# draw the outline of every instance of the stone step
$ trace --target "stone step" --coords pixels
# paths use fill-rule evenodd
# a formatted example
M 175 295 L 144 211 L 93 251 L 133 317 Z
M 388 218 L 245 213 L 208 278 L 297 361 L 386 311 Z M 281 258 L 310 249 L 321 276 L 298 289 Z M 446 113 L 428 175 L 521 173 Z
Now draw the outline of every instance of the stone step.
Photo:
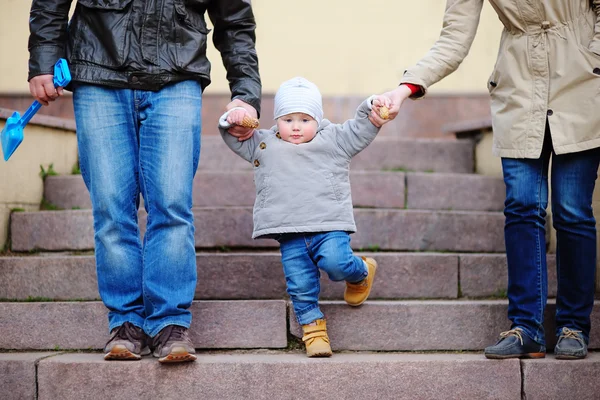
M 473 153 L 474 155 L 474 143 L 468 140 L 412 139 L 379 136 L 364 150 L 352 159 L 351 170 L 400 171 L 411 171 L 457 173 L 474 173 Z M 238 156 L 226 146 L 220 136 L 203 136 L 199 169 L 204 170 L 230 171 L 235 170 L 251 170 L 253 166 Z
M 351 176 L 353 206 L 360 207 L 424 209 L 441 210 L 488 211 L 501 211 L 503 207 L 505 188 L 502 179 L 470 174 L 414 173 L 371 171 L 352 171 Z M 255 198 L 255 191 L 252 171 L 199 171 L 194 181 L 193 204 L 198 207 L 243 206 L 253 206 Z M 47 202 L 61 209 L 90 209 L 91 205 L 88 192 L 80 175 L 68 175 L 64 176 L 48 176 L 45 182 L 44 197 Z
M 365 351 L 447 351 L 480 350 L 495 342 L 499 333 L 508 329 L 510 324 L 506 317 L 507 300 L 417 300 L 411 301 L 369 301 L 359 308 L 353 308 L 340 301 L 322 301 L 321 307 L 328 321 L 328 329 L 333 349 L 338 350 Z M 108 336 L 106 316 L 107 310 L 101 302 L 21 302 L 17 303 L 0 303 L 0 332 L 0 349 L 13 350 L 102 349 Z M 282 300 L 249 300 L 245 301 L 195 301 L 191 309 L 194 316 L 190 334 L 196 347 L 212 349 L 227 348 L 283 348 L 287 346 L 287 333 L 301 338 L 301 331 L 290 308 L 286 315 L 286 302 Z M 548 348 L 554 346 L 554 301 L 549 302 L 546 317 Z M 600 349 L 600 330 L 591 330 L 590 349 Z M 597 301 L 592 316 L 592 327 L 600 324 L 600 310 Z M 290 332 L 286 327 L 289 319 Z
M 497 252 L 504 252 L 504 236 L 503 232 L 504 216 L 498 212 L 434 211 L 397 210 L 393 209 L 355 209 L 355 216 L 358 232 L 353 235 L 352 244 L 354 249 L 418 251 Z M 13 251 L 46 250 L 50 251 L 69 250 L 93 250 L 93 218 L 90 210 L 70 210 L 68 211 L 16 212 L 11 215 L 11 247 Z M 253 240 L 251 237 L 253 224 L 251 207 L 211 208 L 193 208 L 196 230 L 195 244 L 197 248 L 241 247 L 264 248 L 278 247 L 278 243 L 270 239 Z M 145 216 L 140 214 L 140 224 L 143 230 L 145 226 Z
M 14 350 L 99 349 L 103 348 L 108 338 L 107 310 L 101 302 L 22 302 L 18 303 L 0 303 L 0 333 L 0 349 Z M 191 309 L 193 316 L 190 336 L 195 345 L 200 348 L 285 348 L 287 344 L 286 311 L 286 302 L 282 300 L 267 300 L 259 301 L 247 300 L 245 301 L 202 301 L 193 303 Z
M 464 300 L 430 300 L 426 301 L 369 301 L 360 307 L 353 308 L 340 301 L 326 301 L 319 303 L 327 321 L 328 332 L 333 350 L 374 351 L 437 351 L 480 350 L 496 342 L 499 332 L 510 329 L 510 322 L 507 318 L 507 300 L 480 300 L 476 301 Z M 551 300 L 546 308 L 545 319 L 546 338 L 548 348 L 553 348 L 556 340 L 554 319 L 555 303 Z M 290 329 L 292 334 L 300 338 L 302 333 L 290 305 Z M 600 349 L 600 329 L 592 329 L 589 347 L 593 349 Z M 600 322 L 600 301 L 596 301 L 592 315 L 592 326 L 598 326 Z
M 376 258 L 379 265 L 376 281 L 370 296 L 371 300 L 382 299 L 450 299 L 462 296 L 473 298 L 506 295 L 507 271 L 505 255 L 413 253 L 381 253 L 356 253 Z M 9 300 L 45 299 L 58 300 L 96 300 L 100 298 L 98 292 L 94 256 L 55 255 L 50 256 L 0 257 L 0 299 Z M 195 299 L 206 300 L 282 299 L 287 298 L 279 252 L 243 253 L 197 253 L 197 265 L 198 281 Z M 331 281 L 322 273 L 320 299 L 343 300 L 344 283 Z M 548 255 L 549 296 L 553 298 L 556 294 L 555 255 Z
M 330 359 L 308 359 L 298 352 L 268 351 L 200 352 L 197 362 L 178 366 L 165 366 L 148 357 L 139 362 L 105 362 L 98 353 L 0 353 L 0 370 L 5 372 L 0 377 L 4 400 L 32 399 L 37 395 L 39 400 L 94 400 L 102 398 L 127 399 L 162 399 L 201 398 L 207 400 L 288 399 L 327 399 L 334 400 L 357 399 L 397 400 L 402 399 L 500 399 L 505 400 L 536 399 L 596 399 L 600 389 L 600 380 L 594 378 L 600 374 L 600 353 L 592 353 L 584 360 L 569 362 L 557 360 L 552 356 L 539 360 L 507 360 L 499 362 L 484 359 L 480 354 L 414 353 L 369 353 L 365 352 L 336 354 Z M 126 378 L 127 384 L 114 384 Z M 177 390 L 173 390 L 173 382 L 177 382 Z M 336 379 L 324 379 L 333 375 Z M 147 377 L 152 377 L 151 385 Z

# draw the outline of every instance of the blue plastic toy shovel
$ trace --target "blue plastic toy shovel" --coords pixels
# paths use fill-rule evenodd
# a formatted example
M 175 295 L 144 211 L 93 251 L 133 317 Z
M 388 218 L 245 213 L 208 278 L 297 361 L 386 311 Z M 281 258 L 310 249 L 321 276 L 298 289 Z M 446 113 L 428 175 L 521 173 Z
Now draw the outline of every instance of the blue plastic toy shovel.
M 22 116 L 16 111 L 7 119 L 6 124 L 0 135 L 2 149 L 5 161 L 7 161 L 19 146 L 23 140 L 23 129 L 30 120 L 42 106 L 36 99 Z M 54 65 L 54 75 L 53 82 L 55 87 L 64 87 L 72 80 L 66 59 L 61 59 Z

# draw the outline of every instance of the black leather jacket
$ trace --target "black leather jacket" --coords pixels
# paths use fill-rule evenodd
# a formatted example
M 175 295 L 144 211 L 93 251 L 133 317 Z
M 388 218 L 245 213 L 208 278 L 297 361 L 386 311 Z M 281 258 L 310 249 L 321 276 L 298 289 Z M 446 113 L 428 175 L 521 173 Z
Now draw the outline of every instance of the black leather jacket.
M 72 0 L 33 0 L 30 16 L 29 61 L 29 79 L 38 75 L 53 73 L 53 66 L 60 57 L 67 57 L 74 82 L 82 82 L 122 88 L 157 90 L 170 83 L 185 80 L 198 80 L 204 89 L 210 82 L 210 63 L 206 57 L 207 35 L 208 31 L 204 17 L 206 10 L 214 26 L 213 42 L 221 54 L 226 70 L 233 98 L 238 98 L 253 106 L 260 112 L 261 83 L 258 68 L 258 60 L 255 49 L 255 20 L 249 0 L 78 0 L 73 17 L 68 24 L 68 14 Z

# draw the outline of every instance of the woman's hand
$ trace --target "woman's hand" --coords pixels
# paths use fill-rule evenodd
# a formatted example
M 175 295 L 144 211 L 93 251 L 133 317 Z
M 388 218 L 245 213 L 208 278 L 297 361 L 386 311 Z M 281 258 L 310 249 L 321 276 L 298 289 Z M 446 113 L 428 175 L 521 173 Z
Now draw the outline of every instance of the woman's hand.
M 372 101 L 372 105 L 371 112 L 368 117 L 373 125 L 379 128 L 383 126 L 386 123 L 390 121 L 389 114 L 389 110 L 391 106 L 392 102 L 388 96 L 382 95 L 378 95 L 373 97 Z
M 393 90 L 385 93 L 382 95 L 387 97 L 391 103 L 389 110 L 389 119 L 391 120 L 395 119 L 398 114 L 401 107 L 404 101 L 411 96 L 412 92 L 408 86 L 404 85 L 401 85 Z

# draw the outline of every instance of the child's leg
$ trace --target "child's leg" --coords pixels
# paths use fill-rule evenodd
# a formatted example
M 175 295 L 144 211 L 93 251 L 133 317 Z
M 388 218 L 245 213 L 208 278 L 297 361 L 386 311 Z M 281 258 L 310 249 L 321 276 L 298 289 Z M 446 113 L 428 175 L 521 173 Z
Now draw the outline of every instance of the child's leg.
M 368 269 L 366 264 L 361 258 L 354 255 L 350 245 L 350 235 L 342 231 L 333 231 L 315 235 L 311 248 L 313 255 L 318 267 L 324 270 L 332 281 L 345 281 L 351 283 L 358 283 L 363 281 L 368 275 Z
M 310 256 L 307 244 L 311 242 L 311 237 L 303 235 L 289 235 L 280 240 L 280 247 L 284 272 L 286 278 L 287 290 L 292 302 L 298 323 L 303 327 L 303 340 L 306 345 L 306 352 L 309 357 L 328 357 L 332 354 L 323 313 L 319 310 L 318 301 L 320 286 L 320 274 L 318 269 Z
M 287 290 L 293 305 L 297 320 L 300 325 L 306 325 L 318 319 L 325 317 L 319 308 L 318 302 L 318 298 L 320 290 L 320 273 L 310 256 L 304 235 L 291 235 L 283 238 L 280 242 L 280 248 L 284 273 L 286 278 Z
M 347 303 L 352 306 L 358 306 L 364 303 L 367 299 L 371 290 L 377 266 L 376 260 L 369 258 L 361 258 L 354 256 L 350 244 L 350 237 L 348 233 L 340 231 L 333 231 L 315 235 L 315 240 L 311 247 L 313 257 L 316 261 L 318 266 L 327 272 L 331 280 L 336 281 L 346 280 L 346 289 L 344 294 L 344 298 Z

